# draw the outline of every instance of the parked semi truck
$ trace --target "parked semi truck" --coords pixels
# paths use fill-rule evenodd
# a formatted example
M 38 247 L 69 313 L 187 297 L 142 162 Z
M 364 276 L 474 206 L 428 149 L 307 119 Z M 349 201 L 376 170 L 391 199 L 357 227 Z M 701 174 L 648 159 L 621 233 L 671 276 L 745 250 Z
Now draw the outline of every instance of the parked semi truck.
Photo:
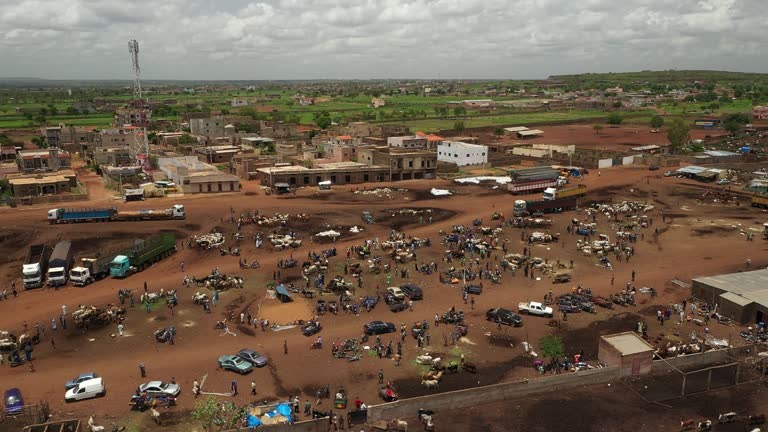
M 52 252 L 48 261 L 47 280 L 47 286 L 54 287 L 63 286 L 66 284 L 69 270 L 73 260 L 73 253 L 72 242 L 68 240 L 57 242 Z
M 184 206 L 178 204 L 166 209 L 130 210 L 119 211 L 117 208 L 100 208 L 94 209 L 88 208 L 68 209 L 62 208 L 52 209 L 48 211 L 48 220 L 50 224 L 89 222 L 128 221 L 158 220 L 185 219 L 186 215 Z
M 23 284 L 25 289 L 39 288 L 43 286 L 43 280 L 45 271 L 45 267 L 47 263 L 47 246 L 43 244 L 30 245 L 27 256 L 22 267 L 23 279 Z
M 579 185 L 563 189 L 549 188 L 545 189 L 543 196 L 544 200 L 552 201 L 552 200 L 570 197 L 580 197 L 586 195 L 587 191 L 586 185 L 581 184 Z
M 70 279 L 74 286 L 82 287 L 109 276 L 111 263 L 115 256 L 114 254 L 99 258 L 81 258 L 78 266 L 73 268 L 70 271 Z
M 757 195 L 757 194 L 752 196 L 751 201 L 752 206 L 755 207 L 764 208 L 768 208 L 768 195 Z
M 133 247 L 121 254 L 114 257 L 110 265 L 110 276 L 117 278 L 123 278 L 128 276 L 133 273 L 141 271 L 164 258 L 176 252 L 176 242 L 175 237 L 171 234 L 164 234 L 145 240 L 137 240 Z
M 557 198 L 553 200 L 532 200 L 528 201 L 522 200 L 516 200 L 514 204 L 514 214 L 519 217 L 531 215 L 537 213 L 557 213 L 575 208 L 578 204 L 578 197 L 574 196 L 563 198 Z

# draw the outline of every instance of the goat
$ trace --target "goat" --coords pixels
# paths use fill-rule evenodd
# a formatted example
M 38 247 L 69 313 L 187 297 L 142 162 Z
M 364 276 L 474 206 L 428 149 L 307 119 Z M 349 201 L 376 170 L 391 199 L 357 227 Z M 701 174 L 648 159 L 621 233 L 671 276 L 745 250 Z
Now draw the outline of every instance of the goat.
M 428 389 L 437 388 L 439 384 L 439 382 L 440 381 L 432 379 L 434 380 L 422 380 L 421 384 L 425 386 Z
M 684 431 L 691 429 L 694 426 L 695 422 L 693 419 L 689 419 L 685 420 L 681 420 L 680 424 L 680 428 L 681 432 Z

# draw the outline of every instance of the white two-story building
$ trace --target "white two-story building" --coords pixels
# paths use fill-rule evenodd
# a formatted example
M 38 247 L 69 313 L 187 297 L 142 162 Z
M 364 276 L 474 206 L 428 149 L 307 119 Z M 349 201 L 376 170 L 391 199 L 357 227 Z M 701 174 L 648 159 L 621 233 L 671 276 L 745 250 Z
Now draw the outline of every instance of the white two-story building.
M 458 166 L 480 165 L 488 162 L 488 147 L 484 145 L 472 144 L 456 141 L 444 141 L 437 146 L 437 157 L 438 161 L 452 163 Z

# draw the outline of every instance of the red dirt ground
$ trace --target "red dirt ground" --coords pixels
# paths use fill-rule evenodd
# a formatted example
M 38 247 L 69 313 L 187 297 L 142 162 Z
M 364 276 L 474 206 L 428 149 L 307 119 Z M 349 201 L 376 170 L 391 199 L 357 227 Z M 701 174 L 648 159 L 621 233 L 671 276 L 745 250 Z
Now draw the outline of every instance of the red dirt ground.
M 592 199 L 639 200 L 655 204 L 654 224 L 636 246 L 638 254 L 628 263 L 615 263 L 616 286 L 611 288 L 609 272 L 575 250 L 576 239 L 564 236 L 564 245 L 536 246 L 532 255 L 575 262 L 573 283 L 554 285 L 547 278 L 537 281 L 505 273 L 502 285 L 487 284 L 473 311 L 462 303 L 459 287 L 439 284 L 437 275 L 425 276 L 412 272 L 411 279 L 425 287 L 425 301 L 416 302 L 414 310 L 394 315 L 382 304 L 369 314 L 321 317 L 326 345 L 338 339 L 361 336 L 363 323 L 376 318 L 405 324 L 432 317 L 455 306 L 468 312 L 469 336 L 455 347 L 443 347 L 444 326 L 432 330 L 432 347 L 418 351 L 412 338 L 407 339 L 402 366 L 367 355 L 353 363 L 331 358 L 329 349 L 309 351 L 310 340 L 295 330 L 255 332 L 232 327 L 237 336 L 224 336 L 213 327 L 216 320 L 245 309 L 279 323 L 312 316 L 312 304 L 301 299 L 287 306 L 265 298 L 266 283 L 271 280 L 277 259 L 288 257 L 289 252 L 256 251 L 251 241 L 242 241 L 243 258 L 261 260 L 261 270 L 239 270 L 238 257 L 220 256 L 217 252 L 185 249 L 145 271 L 123 280 L 108 279 L 83 288 L 22 291 L 18 298 L 0 302 L 0 329 L 20 331 L 23 323 L 48 325 L 66 303 L 72 312 L 78 304 L 102 305 L 117 301 L 117 289 L 129 288 L 139 293 L 145 280 L 151 290 L 180 289 L 180 303 L 173 316 L 163 307 L 148 314 L 140 307 L 128 310 L 125 337 L 110 338 L 117 326 L 80 333 L 71 329 L 54 333 L 56 350 L 51 347 L 50 328 L 35 350 L 35 374 L 23 368 L 0 367 L 2 387 L 19 386 L 28 401 L 49 400 L 55 418 L 94 415 L 101 418 L 126 415 L 130 396 L 141 381 L 138 364 L 145 363 L 149 379 L 176 379 L 183 388 L 176 413 L 193 408 L 192 382 L 207 374 L 204 391 L 226 393 L 233 378 L 239 382 L 241 394 L 231 399 L 239 404 L 300 394 L 303 399 L 312 398 L 318 386 L 346 386 L 352 398 L 358 395 L 369 404 L 377 403 L 375 374 L 382 367 L 387 380 L 393 380 L 404 396 L 425 394 L 416 379 L 419 371 L 411 362 L 423 352 L 440 353 L 451 358 L 463 353 L 480 365 L 481 372 L 470 379 L 460 373 L 445 379 L 441 391 L 532 376 L 531 360 L 523 356 L 521 341 L 535 341 L 552 331 L 545 319 L 527 318 L 524 328 L 497 330 L 484 319 L 484 310 L 498 306 L 514 308 L 518 301 L 540 300 L 550 287 L 557 296 L 579 283 L 602 295 L 617 291 L 629 280 L 632 269 L 637 270 L 637 286 L 657 287 L 661 295 L 652 301 L 640 294 L 638 307 L 589 314 L 572 314 L 563 329 L 569 353 L 583 350 L 589 358 L 596 349 L 598 334 L 630 330 L 642 310 L 649 322 L 651 337 L 669 333 L 687 334 L 696 327 L 669 323 L 662 329 L 653 318 L 655 307 L 687 297 L 688 291 L 667 281 L 741 270 L 749 257 L 756 269 L 768 265 L 768 241 L 747 242 L 731 225 L 748 229 L 765 221 L 767 215 L 749 207 L 722 207 L 696 204 L 700 186 L 677 178 L 661 178 L 640 168 L 616 168 L 586 177 Z M 514 198 L 502 191 L 479 186 L 457 186 L 440 180 L 400 182 L 396 187 L 410 190 L 391 199 L 363 199 L 351 193 L 352 188 L 338 187 L 323 196 L 307 188 L 294 197 L 264 196 L 256 184 L 246 183 L 246 194 L 224 194 L 121 204 L 121 208 L 162 208 L 178 202 L 188 207 L 186 221 L 114 223 L 49 226 L 44 217 L 49 206 L 0 209 L 0 248 L 6 258 L 0 265 L 0 278 L 17 278 L 26 247 L 33 242 L 53 243 L 58 239 L 72 239 L 83 254 L 169 229 L 181 237 L 206 232 L 217 226 L 233 233 L 233 225 L 221 222 L 232 206 L 239 212 L 257 208 L 263 214 L 304 212 L 335 225 L 365 227 L 365 232 L 339 240 L 328 278 L 342 272 L 345 248 L 371 237 L 387 238 L 391 228 L 386 220 L 376 225 L 361 225 L 360 211 L 370 211 L 382 218 L 382 210 L 400 207 L 444 209 L 454 216 L 432 225 L 419 225 L 416 219 L 402 230 L 416 237 L 432 237 L 433 247 L 418 250 L 419 260 L 439 261 L 438 231 L 482 217 L 488 226 L 492 212 L 501 210 L 510 215 Z M 197 288 L 182 288 L 181 261 L 186 264 L 188 275 L 204 276 L 216 265 L 225 274 L 241 274 L 246 280 L 246 289 L 224 292 L 212 314 L 206 314 L 189 300 Z M 103 375 L 109 391 L 105 398 L 64 405 L 64 381 L 89 370 Z M 244 377 L 217 370 L 217 357 L 250 346 L 270 356 L 271 364 Z M 322 229 L 318 226 L 298 226 L 305 242 L 293 255 L 302 261 L 308 252 L 330 247 L 310 241 L 310 235 Z M 175 346 L 155 343 L 152 334 L 156 328 L 171 325 L 180 328 Z M 384 275 L 364 274 L 365 286 L 356 295 L 373 294 L 377 286 L 386 287 Z M 509 239 L 510 252 L 522 252 L 519 229 L 505 228 L 502 237 Z M 461 195 L 433 199 L 425 192 L 434 187 L 449 187 Z M 575 212 L 555 216 L 552 231 L 563 232 Z M 722 337 L 738 335 L 738 327 L 714 325 L 713 333 Z M 112 204 L 107 194 L 95 193 L 103 199 L 70 205 L 96 206 Z M 605 215 L 599 218 L 601 231 L 612 233 Z M 248 396 L 250 380 L 257 382 L 258 396 Z M 283 279 L 297 279 L 298 269 L 283 272 Z M 663 208 L 670 217 L 663 224 L 658 212 Z M 189 430 L 189 426 L 167 426 L 163 430 Z M 656 225 L 663 231 L 657 239 L 651 233 Z M 254 226 L 245 226 L 244 233 L 255 233 Z M 284 340 L 290 352 L 283 354 Z
M 590 124 L 575 124 L 573 125 L 545 126 L 534 127 L 544 132 L 543 136 L 536 138 L 522 140 L 511 137 L 501 137 L 497 142 L 523 145 L 542 144 L 577 145 L 579 149 L 592 150 L 629 151 L 634 147 L 649 145 L 667 146 L 669 144 L 665 128 L 659 133 L 651 133 L 649 127 L 637 125 L 624 125 L 617 127 L 606 125 L 597 135 Z M 699 130 L 693 129 L 691 133 L 691 139 L 702 139 L 708 135 L 714 136 L 727 135 L 727 132 L 719 130 L 715 131 Z

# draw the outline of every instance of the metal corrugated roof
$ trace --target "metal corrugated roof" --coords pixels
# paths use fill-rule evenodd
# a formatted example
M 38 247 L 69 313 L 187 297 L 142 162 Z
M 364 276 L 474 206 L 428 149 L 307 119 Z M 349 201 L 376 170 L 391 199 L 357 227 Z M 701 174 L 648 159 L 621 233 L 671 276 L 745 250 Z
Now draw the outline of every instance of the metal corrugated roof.
M 640 151 L 653 150 L 661 148 L 660 146 L 656 145 L 644 145 L 646 146 L 635 147 L 631 149 L 634 151 Z
M 746 306 L 754 302 L 753 301 L 731 292 L 727 292 L 719 296 L 721 299 L 729 301 L 736 304 L 740 306 Z
M 707 170 L 708 168 L 698 166 L 690 165 L 692 166 L 688 166 L 677 169 L 676 172 L 681 173 L 693 174 L 697 174 Z
M 728 151 L 716 150 L 709 150 L 704 152 L 706 154 L 715 157 L 737 156 L 741 155 L 738 153 Z
M 693 279 L 694 282 L 709 286 L 738 295 L 744 298 L 760 304 L 765 307 L 768 307 L 768 269 L 762 269 L 748 272 L 744 272 L 713 276 Z

